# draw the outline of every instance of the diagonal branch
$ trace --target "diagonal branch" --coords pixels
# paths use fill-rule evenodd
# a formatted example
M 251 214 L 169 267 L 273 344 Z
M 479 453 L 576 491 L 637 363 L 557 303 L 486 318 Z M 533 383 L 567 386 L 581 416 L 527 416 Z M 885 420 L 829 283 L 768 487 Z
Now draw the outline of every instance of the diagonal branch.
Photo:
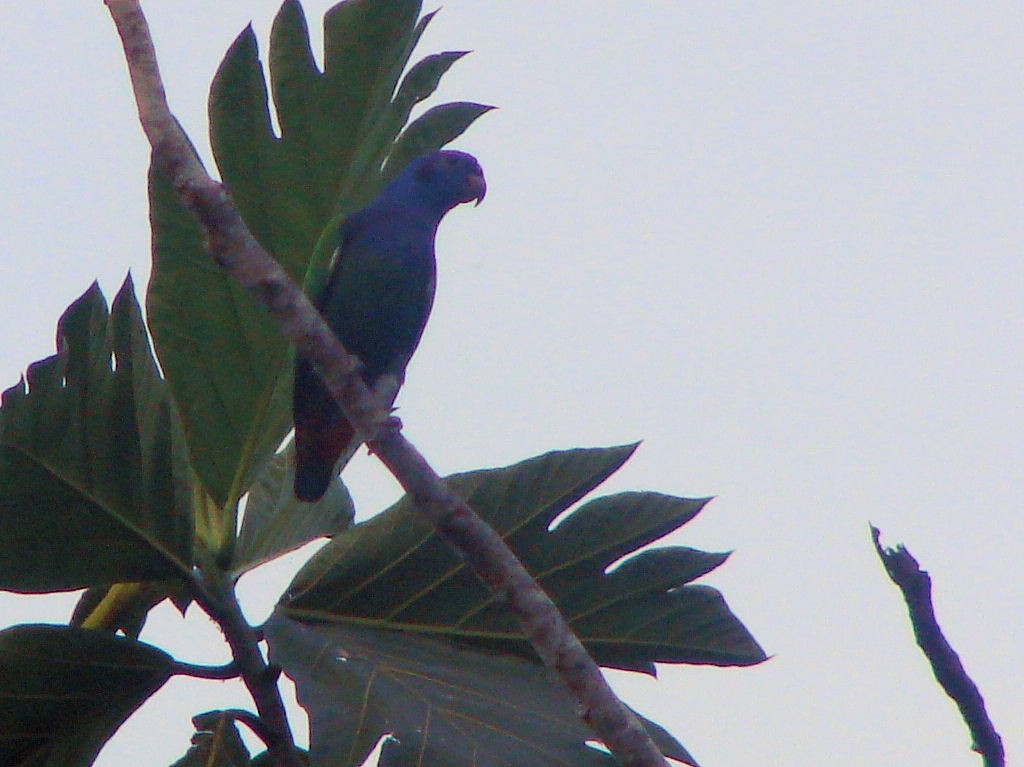
M 147 24 L 137 0 L 105 0 L 122 41 L 142 126 L 155 158 L 190 211 L 203 227 L 212 258 L 265 306 L 301 354 L 314 361 L 323 380 L 352 423 L 367 437 L 371 447 L 415 501 L 417 506 L 490 588 L 511 605 L 524 633 L 548 668 L 560 678 L 575 700 L 582 719 L 595 731 L 619 762 L 630 767 L 665 767 L 665 759 L 635 715 L 616 697 L 597 666 L 550 599 L 535 582 L 498 534 L 442 483 L 426 461 L 391 422 L 379 422 L 380 405 L 357 373 L 356 360 L 347 353 L 307 298 L 251 235 L 223 186 L 209 177 L 181 128 L 169 110 Z M 256 694 L 269 694 L 265 686 L 249 688 L 260 708 Z M 292 762 L 277 756 L 280 764 Z
M 917 642 L 932 667 L 935 677 L 945 691 L 956 703 L 973 739 L 973 749 L 982 756 L 985 767 L 1005 767 L 1005 756 L 1002 741 L 987 713 L 982 695 L 967 673 L 958 655 L 943 634 L 935 615 L 931 597 L 931 579 L 928 573 L 920 569 L 918 562 L 903 545 L 887 549 L 880 544 L 880 531 L 872 525 L 871 530 L 875 548 L 890 578 L 902 591 Z

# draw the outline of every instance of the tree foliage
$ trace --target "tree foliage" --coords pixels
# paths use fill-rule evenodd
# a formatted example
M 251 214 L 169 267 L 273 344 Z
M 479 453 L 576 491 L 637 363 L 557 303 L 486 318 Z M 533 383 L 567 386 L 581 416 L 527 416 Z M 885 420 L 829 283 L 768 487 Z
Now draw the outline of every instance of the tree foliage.
M 25 378 L 4 392 L 0 420 L 0 509 L 5 536 L 0 552 L 0 588 L 22 593 L 87 589 L 70 626 L 15 626 L 0 633 L 0 762 L 21 765 L 88 765 L 123 720 L 175 673 L 193 673 L 156 648 L 135 638 L 149 609 L 167 596 L 183 609 L 194 599 L 221 623 L 236 609 L 232 585 L 240 575 L 320 537 L 332 539 L 299 570 L 264 630 L 272 661 L 293 679 L 310 717 L 312 764 L 359 764 L 383 737 L 382 764 L 611 764 L 610 755 L 587 744 L 593 738 L 521 634 L 514 620 L 404 499 L 367 521 L 353 526 L 353 504 L 340 480 L 318 504 L 302 504 L 291 496 L 290 412 L 291 351 L 263 310 L 208 259 L 199 229 L 154 163 L 148 175 L 154 259 L 144 321 L 129 277 L 109 308 L 95 284 L 58 321 L 56 354 L 29 365 Z M 409 118 L 465 52 L 441 52 L 408 64 L 429 20 L 415 0 L 347 0 L 326 13 L 323 72 L 314 64 L 304 12 L 296 0 L 285 0 L 272 25 L 268 82 L 251 27 L 232 43 L 210 88 L 210 138 L 220 175 L 260 244 L 296 279 L 314 287 L 322 281 L 339 220 L 366 202 L 412 158 L 449 143 L 490 108 L 471 102 L 441 104 Z M 651 674 L 659 662 L 749 666 L 765 656 L 716 590 L 693 582 L 723 563 L 727 556 L 681 547 L 645 548 L 694 517 L 706 502 L 649 492 L 622 493 L 579 503 L 631 456 L 633 446 L 553 452 L 509 467 L 461 473 L 445 480 L 506 540 L 553 599 L 599 664 Z M 268 754 L 252 757 L 238 736 L 236 712 L 198 714 L 195 739 L 178 765 L 268 764 Z M 694 763 L 679 741 L 648 720 L 649 732 L 666 756 Z

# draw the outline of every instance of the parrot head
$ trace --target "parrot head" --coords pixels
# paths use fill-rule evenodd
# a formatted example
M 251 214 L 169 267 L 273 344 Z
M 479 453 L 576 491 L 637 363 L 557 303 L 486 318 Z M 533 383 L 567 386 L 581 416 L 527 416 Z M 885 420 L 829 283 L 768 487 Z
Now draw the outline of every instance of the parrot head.
M 486 193 L 486 184 L 482 170 L 478 162 L 472 155 L 456 150 L 441 150 L 420 157 L 410 162 L 389 187 L 404 195 L 414 197 L 426 204 L 436 212 L 442 215 L 458 204 L 476 200 L 477 205 L 483 200 Z

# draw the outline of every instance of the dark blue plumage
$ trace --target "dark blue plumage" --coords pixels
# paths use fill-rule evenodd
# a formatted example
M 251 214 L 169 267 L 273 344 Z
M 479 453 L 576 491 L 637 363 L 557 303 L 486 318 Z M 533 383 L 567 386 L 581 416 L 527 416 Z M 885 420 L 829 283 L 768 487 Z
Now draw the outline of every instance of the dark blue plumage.
M 462 152 L 444 149 L 413 160 L 367 207 L 348 217 L 341 227 L 339 243 L 325 287 L 312 299 L 346 349 L 361 359 L 363 377 L 371 387 L 384 375 L 393 375 L 400 386 L 407 365 L 419 342 L 433 303 L 436 271 L 434 245 L 438 224 L 447 212 L 460 203 L 483 199 L 486 189 L 482 170 L 474 157 Z M 357 447 L 354 429 L 341 412 L 306 359 L 299 357 L 296 361 L 293 401 L 296 453 L 295 495 L 302 501 L 317 501 L 326 491 L 342 454 Z

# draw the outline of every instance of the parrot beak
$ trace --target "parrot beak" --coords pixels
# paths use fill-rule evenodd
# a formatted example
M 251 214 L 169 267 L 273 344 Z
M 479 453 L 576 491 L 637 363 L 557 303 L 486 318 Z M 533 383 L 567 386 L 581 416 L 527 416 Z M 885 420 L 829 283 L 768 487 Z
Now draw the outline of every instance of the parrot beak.
M 483 200 L 486 194 L 486 184 L 482 171 L 477 171 L 470 176 L 467 182 L 468 193 L 465 201 L 475 200 L 475 207 L 479 205 Z

